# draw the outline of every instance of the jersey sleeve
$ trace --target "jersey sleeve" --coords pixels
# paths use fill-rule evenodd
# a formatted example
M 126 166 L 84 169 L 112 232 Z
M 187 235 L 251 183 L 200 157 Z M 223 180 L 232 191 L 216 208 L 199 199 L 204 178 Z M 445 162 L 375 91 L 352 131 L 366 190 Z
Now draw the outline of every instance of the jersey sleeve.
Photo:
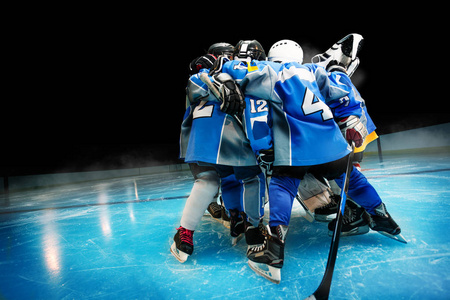
M 187 98 L 190 103 L 188 104 L 193 104 L 202 101 L 219 101 L 215 97 L 209 90 L 206 84 L 202 82 L 200 78 L 200 74 L 208 71 L 207 69 L 203 69 L 198 73 L 191 76 L 188 81 L 186 89 Z

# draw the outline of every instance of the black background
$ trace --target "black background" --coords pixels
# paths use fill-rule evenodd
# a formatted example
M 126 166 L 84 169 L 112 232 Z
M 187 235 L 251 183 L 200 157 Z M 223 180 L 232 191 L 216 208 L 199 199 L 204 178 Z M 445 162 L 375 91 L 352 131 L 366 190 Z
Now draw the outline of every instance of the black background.
M 281 39 L 293 39 L 302 45 L 306 59 L 319 52 L 324 52 L 334 43 L 349 33 L 355 32 L 363 35 L 365 41 L 360 57 L 361 63 L 353 79 L 366 102 L 370 114 L 378 128 L 377 133 L 382 134 L 450 121 L 450 116 L 445 107 L 445 96 L 432 94 L 439 87 L 436 67 L 426 60 L 441 50 L 429 35 L 440 27 L 435 24 L 424 24 L 422 20 L 410 15 L 398 19 L 398 12 L 373 11 L 355 12 L 339 9 L 318 12 L 297 10 L 280 11 L 268 8 L 246 10 L 236 9 L 207 9 L 199 4 L 181 9 L 174 13 L 167 6 L 157 9 L 126 8 L 116 7 L 110 10 L 103 7 L 91 11 L 61 12 L 38 20 L 31 26 L 19 28 L 17 52 L 18 58 L 8 80 L 13 96 L 7 97 L 2 122 L 3 142 L 1 172 L 7 175 L 78 171 L 146 166 L 177 162 L 179 130 L 185 109 L 185 88 L 188 77 L 187 68 L 190 61 L 203 54 L 212 43 L 223 42 L 235 44 L 242 39 L 257 39 L 268 52 L 272 44 Z

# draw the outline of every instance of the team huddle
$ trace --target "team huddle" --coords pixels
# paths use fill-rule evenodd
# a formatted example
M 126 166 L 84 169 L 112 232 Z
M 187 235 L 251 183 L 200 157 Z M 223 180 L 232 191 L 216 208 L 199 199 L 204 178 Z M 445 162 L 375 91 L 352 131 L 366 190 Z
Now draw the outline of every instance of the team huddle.
M 244 236 L 248 245 L 247 252 L 248 264 L 255 272 L 276 283 L 281 281 L 281 269 L 285 261 L 284 252 L 293 203 L 296 198 L 304 209 L 308 220 L 327 221 L 331 233 L 336 226 L 335 217 L 340 190 L 343 186 L 348 158 L 352 157 L 353 165 L 348 174 L 348 191 L 341 235 L 365 234 L 371 229 L 404 243 L 400 228 L 387 211 L 385 205 L 375 189 L 361 172 L 359 166 L 366 145 L 377 138 L 374 125 L 368 114 L 365 103 L 350 78 L 359 65 L 358 53 L 361 49 L 363 38 L 358 34 L 349 34 L 323 53 L 314 56 L 311 63 L 303 64 L 303 50 L 299 44 L 290 40 L 281 40 L 273 45 L 267 54 L 257 40 L 241 40 L 236 46 L 226 43 L 213 43 L 206 54 L 193 60 L 189 67 L 191 75 L 187 87 L 187 109 L 181 126 L 180 155 L 190 167 L 195 180 L 170 251 L 182 263 L 193 253 L 193 234 L 205 211 L 229 226 L 232 245 Z M 269 225 L 263 222 L 265 205 L 269 206 Z M 215 201 L 220 189 L 221 203 Z

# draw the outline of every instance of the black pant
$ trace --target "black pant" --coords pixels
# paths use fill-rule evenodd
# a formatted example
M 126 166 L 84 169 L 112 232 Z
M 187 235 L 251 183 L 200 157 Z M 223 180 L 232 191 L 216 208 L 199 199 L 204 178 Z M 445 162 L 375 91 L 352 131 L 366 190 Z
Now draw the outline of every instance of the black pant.
M 336 179 L 346 171 L 348 155 L 337 160 L 323 164 L 310 166 L 274 166 L 273 171 L 273 176 L 286 176 L 295 178 L 302 179 L 307 172 L 313 175 L 317 178 L 323 177 L 329 180 Z

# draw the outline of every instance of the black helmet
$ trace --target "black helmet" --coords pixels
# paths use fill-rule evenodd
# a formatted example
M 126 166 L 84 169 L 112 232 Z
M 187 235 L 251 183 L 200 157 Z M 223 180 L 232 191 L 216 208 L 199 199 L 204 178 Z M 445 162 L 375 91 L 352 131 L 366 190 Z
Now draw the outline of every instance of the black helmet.
M 220 42 L 222 43 L 216 43 L 211 45 L 206 53 L 214 55 L 216 58 L 221 55 L 230 56 L 233 54 L 234 48 L 235 47 L 228 43 Z
M 256 60 L 266 60 L 266 55 L 264 50 L 261 44 L 256 40 L 241 40 L 236 46 L 233 55 L 234 59 L 239 60 L 245 60 L 249 58 Z

